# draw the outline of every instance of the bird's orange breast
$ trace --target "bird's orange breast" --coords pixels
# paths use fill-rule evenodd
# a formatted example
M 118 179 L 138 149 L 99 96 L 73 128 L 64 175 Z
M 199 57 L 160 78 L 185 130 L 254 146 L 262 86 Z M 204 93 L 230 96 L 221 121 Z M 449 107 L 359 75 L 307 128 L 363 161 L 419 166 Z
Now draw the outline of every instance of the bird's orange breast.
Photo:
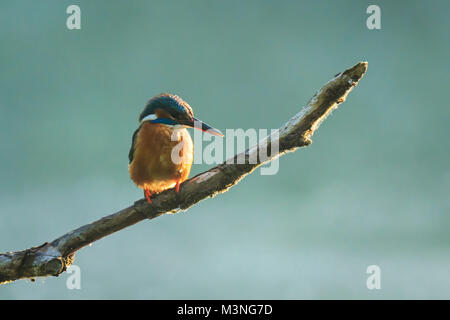
M 140 187 L 148 190 L 153 194 L 174 187 L 177 181 L 183 182 L 188 178 L 193 160 L 193 142 L 187 130 L 183 128 L 177 129 L 168 125 L 144 122 L 141 126 L 137 134 L 135 145 L 133 159 L 129 166 L 129 171 L 131 179 Z

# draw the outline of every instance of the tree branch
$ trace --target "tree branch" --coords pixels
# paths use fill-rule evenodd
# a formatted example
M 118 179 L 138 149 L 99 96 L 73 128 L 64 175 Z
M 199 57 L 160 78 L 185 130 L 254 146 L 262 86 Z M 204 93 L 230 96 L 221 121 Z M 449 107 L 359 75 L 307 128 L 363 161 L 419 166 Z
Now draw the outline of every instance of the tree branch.
M 0 284 L 20 279 L 48 276 L 57 276 L 66 270 L 73 262 L 74 253 L 85 246 L 106 236 L 146 219 L 151 219 L 166 213 L 174 213 L 185 210 L 204 199 L 226 191 L 259 166 L 295 149 L 312 144 L 310 138 L 323 120 L 341 103 L 345 101 L 347 95 L 367 71 L 367 62 L 359 62 L 354 66 L 339 74 L 321 88 L 304 108 L 279 129 L 276 133 L 266 138 L 269 146 L 274 143 L 278 143 L 279 151 L 262 160 L 259 156 L 259 150 L 264 147 L 261 142 L 257 145 L 234 157 L 233 161 L 227 161 L 184 182 L 181 186 L 178 195 L 173 188 L 152 197 L 152 204 L 148 204 L 145 199 L 138 200 L 133 205 L 118 212 L 105 217 L 67 233 L 51 242 L 19 252 L 0 253 Z M 237 164 L 238 157 L 245 159 L 244 164 Z M 253 156 L 257 163 L 250 163 Z

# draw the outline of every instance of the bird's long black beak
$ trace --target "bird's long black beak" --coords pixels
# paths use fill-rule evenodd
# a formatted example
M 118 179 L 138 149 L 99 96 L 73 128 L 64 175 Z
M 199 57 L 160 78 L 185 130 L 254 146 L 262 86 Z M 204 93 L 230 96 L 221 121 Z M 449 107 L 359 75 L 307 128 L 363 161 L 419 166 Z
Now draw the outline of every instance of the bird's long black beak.
M 183 121 L 183 124 L 190 127 L 206 132 L 210 134 L 222 137 L 224 136 L 221 131 L 212 127 L 211 126 L 196 118 L 193 118 L 190 120 Z

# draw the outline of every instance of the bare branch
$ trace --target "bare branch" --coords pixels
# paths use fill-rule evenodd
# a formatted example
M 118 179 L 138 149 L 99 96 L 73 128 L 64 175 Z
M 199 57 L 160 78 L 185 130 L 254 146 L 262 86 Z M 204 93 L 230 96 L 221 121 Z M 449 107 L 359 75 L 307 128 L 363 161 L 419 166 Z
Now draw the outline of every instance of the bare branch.
M 145 199 L 138 200 L 131 206 L 94 222 L 83 226 L 64 235 L 51 242 L 19 252 L 0 253 L 0 284 L 20 279 L 48 276 L 57 276 L 66 270 L 73 261 L 74 253 L 85 246 L 106 236 L 146 219 L 151 219 L 166 213 L 174 213 L 185 210 L 204 199 L 226 191 L 259 166 L 297 148 L 310 145 L 311 137 L 322 121 L 341 103 L 345 101 L 347 95 L 367 71 L 367 62 L 359 62 L 354 66 L 339 74 L 321 88 L 304 108 L 279 129 L 276 133 L 266 138 L 269 145 L 277 142 L 280 150 L 263 161 L 259 156 L 259 150 L 264 147 L 261 142 L 257 145 L 234 157 L 233 161 L 228 161 L 196 176 L 184 182 L 181 186 L 178 195 L 172 188 L 153 197 L 151 206 Z M 238 156 L 245 159 L 244 164 L 236 164 Z M 252 158 L 257 159 L 256 164 L 248 160 Z

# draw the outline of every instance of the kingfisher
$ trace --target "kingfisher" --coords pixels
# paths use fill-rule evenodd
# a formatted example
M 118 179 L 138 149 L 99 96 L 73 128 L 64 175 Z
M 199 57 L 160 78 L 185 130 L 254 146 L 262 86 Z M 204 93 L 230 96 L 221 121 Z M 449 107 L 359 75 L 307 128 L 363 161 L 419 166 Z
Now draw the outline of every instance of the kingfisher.
M 194 154 L 193 143 L 190 135 L 186 128 L 190 127 L 218 136 L 224 136 L 220 131 L 195 118 L 192 109 L 188 103 L 175 94 L 163 93 L 149 100 L 139 117 L 139 126 L 132 136 L 132 144 L 129 153 L 129 171 L 130 177 L 135 184 L 143 190 L 148 203 L 151 203 L 151 196 L 171 188 L 175 187 L 176 192 L 179 192 L 180 184 L 188 178 L 193 161 Z

